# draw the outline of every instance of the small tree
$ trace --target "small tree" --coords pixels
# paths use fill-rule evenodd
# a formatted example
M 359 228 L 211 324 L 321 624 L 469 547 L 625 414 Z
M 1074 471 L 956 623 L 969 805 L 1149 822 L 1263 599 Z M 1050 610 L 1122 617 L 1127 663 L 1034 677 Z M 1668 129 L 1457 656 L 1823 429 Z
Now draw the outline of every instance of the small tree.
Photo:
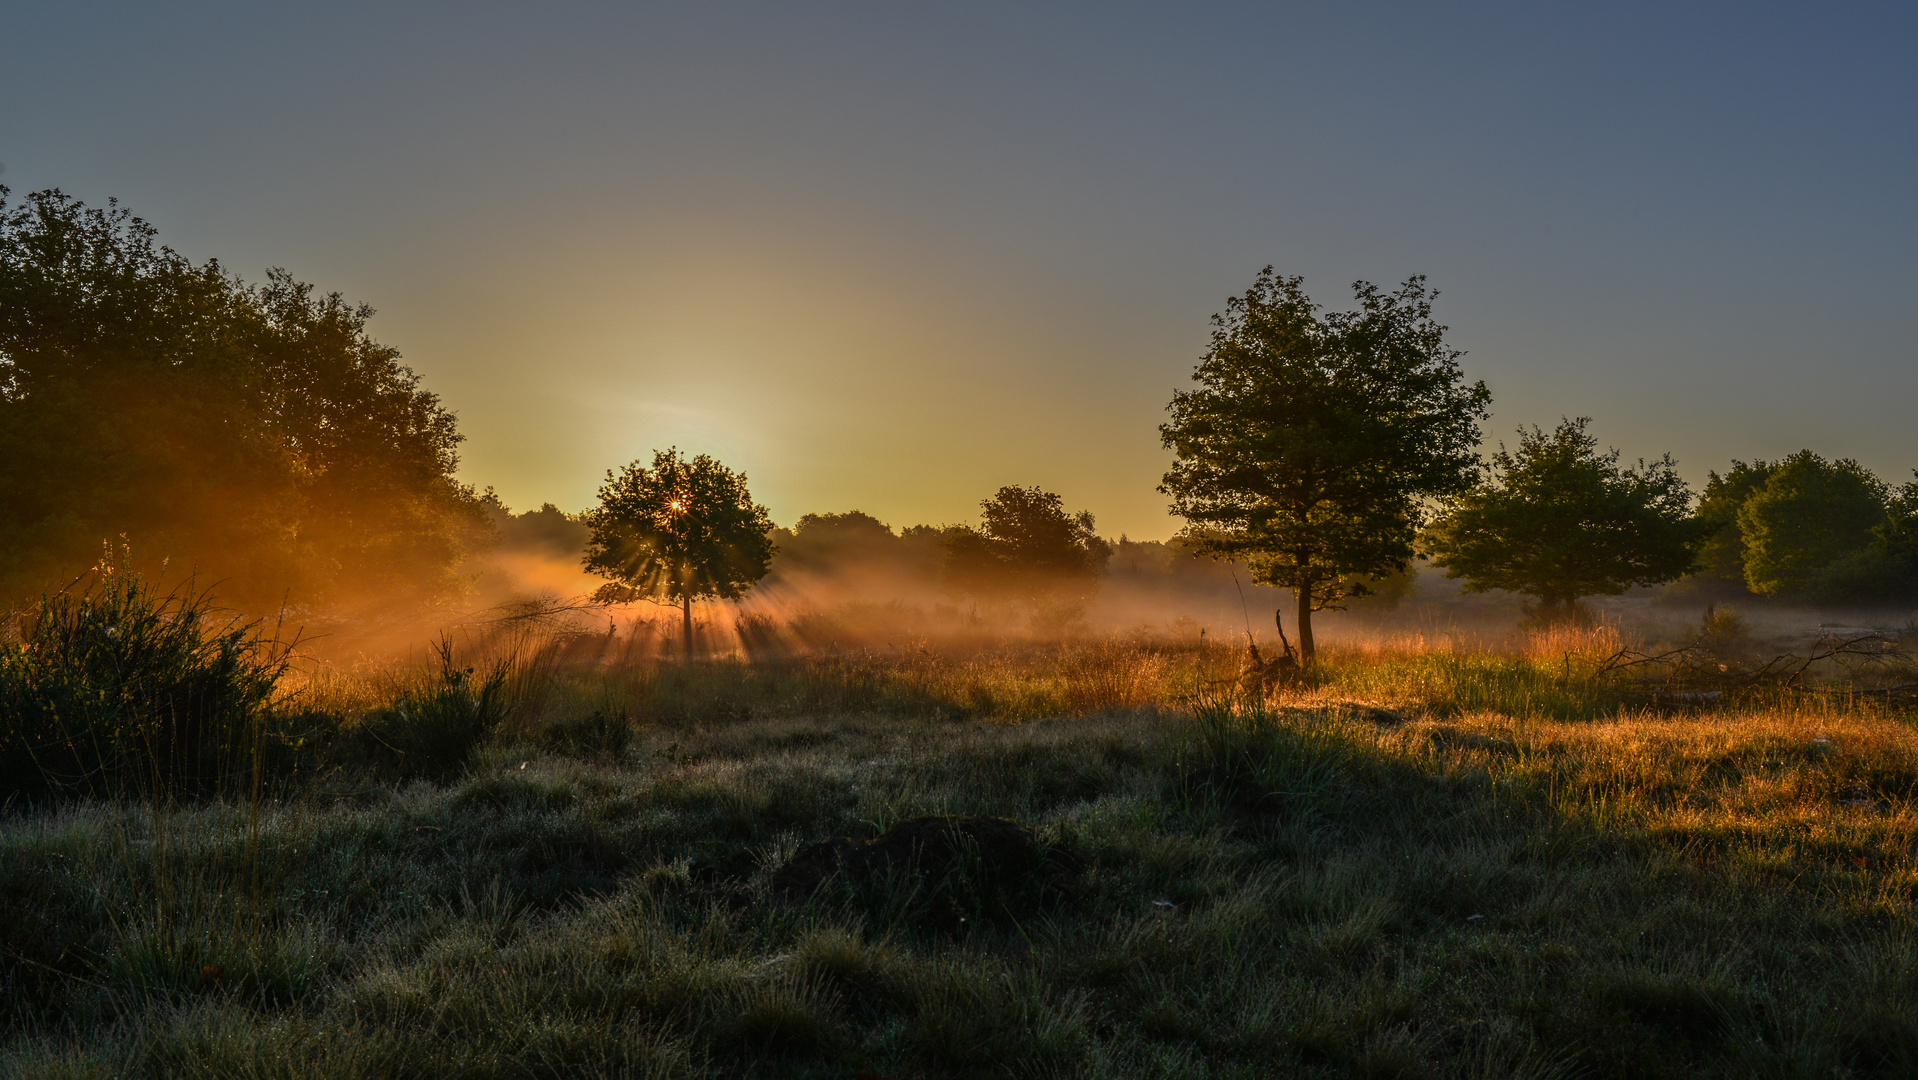
M 1477 475 L 1478 420 L 1484 418 L 1490 395 L 1482 383 L 1463 384 L 1457 351 L 1446 346 L 1422 277 L 1412 277 L 1390 294 L 1362 281 L 1353 285 L 1359 309 L 1323 315 L 1301 289 L 1302 278 L 1276 276 L 1268 266 L 1244 295 L 1230 300 L 1225 316 L 1215 316 L 1211 346 L 1193 374 L 1199 388 L 1175 394 L 1161 438 L 1178 457 L 1159 489 L 1173 498 L 1172 511 L 1188 520 L 1187 538 L 1212 557 L 1248 558 L 1255 580 L 1295 591 L 1303 662 L 1315 655 L 1310 615 L 1369 592 L 1363 578 L 1402 571 L 1414 555 L 1413 543 L 1423 522 L 1425 498 L 1465 490 Z
M 769 535 L 773 527 L 766 508 L 752 503 L 745 477 L 703 454 L 688 461 L 671 449 L 655 453 L 650 469 L 635 462 L 608 476 L 599 491 L 600 505 L 584 517 L 593 534 L 583 562 L 587 570 L 613 580 L 598 590 L 594 599 L 607 603 L 659 597 L 681 606 L 683 621 L 683 645 L 688 658 L 692 653 L 691 601 L 702 597 L 738 599 L 767 573 L 775 550 Z
M 1094 517 L 1088 512 L 1068 513 L 1059 495 L 1033 487 L 1006 486 L 981 503 L 983 520 L 980 528 L 955 527 L 946 534 L 941 574 L 949 586 L 980 597 L 1014 597 L 1034 602 L 1072 605 L 1085 597 L 1111 555 L 1111 547 L 1096 534 Z
M 1493 477 L 1449 502 L 1426 536 L 1433 560 L 1452 578 L 1463 578 L 1470 593 L 1499 589 L 1536 597 L 1547 617 L 1566 617 L 1581 596 L 1620 594 L 1629 586 L 1665 583 L 1695 571 L 1698 546 L 1716 529 L 1716 523 L 1692 516 L 1690 493 L 1668 455 L 1648 465 L 1620 469 L 1618 450 L 1599 453 L 1595 439 L 1585 431 L 1589 418 L 1563 421 L 1553 433 L 1521 429 L 1517 454 L 1502 449 L 1492 458 Z

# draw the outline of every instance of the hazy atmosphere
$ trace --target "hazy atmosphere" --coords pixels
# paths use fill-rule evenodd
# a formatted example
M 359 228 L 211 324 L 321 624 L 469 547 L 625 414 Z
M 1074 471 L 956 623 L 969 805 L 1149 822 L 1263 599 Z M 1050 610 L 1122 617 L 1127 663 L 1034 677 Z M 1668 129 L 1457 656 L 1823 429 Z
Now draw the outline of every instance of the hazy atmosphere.
M 1909 325 L 1918 283 L 1918 10 L 1908 5 L 219 5 L 75 4 L 0 10 L 0 1076 L 12 1080 L 1263 1080 L 1900 1079 L 1918 1076 L 1918 350 Z
M 1901 480 L 1912 465 L 1918 362 L 1907 328 L 1918 244 L 1915 19 L 1906 5 L 1307 6 L 490 5 L 109 5 L 14 6 L 0 43 L 0 180 L 18 192 L 56 186 L 96 206 L 116 195 L 191 259 L 217 258 L 251 280 L 273 265 L 380 309 L 371 326 L 460 417 L 463 480 L 496 489 L 510 507 L 587 508 L 605 469 L 670 444 L 744 469 L 776 521 L 856 507 L 894 524 L 969 520 L 981 495 L 1005 483 L 1038 484 L 1095 513 L 1104 533 L 1162 540 L 1179 527 L 1153 488 L 1167 461 L 1154 429 L 1205 344 L 1206 318 L 1268 262 L 1336 306 L 1348 282 L 1428 274 L 1467 370 L 1496 394 L 1488 437 L 1578 414 L 1629 458 L 1672 452 L 1693 486 L 1728 462 L 1815 448 Z

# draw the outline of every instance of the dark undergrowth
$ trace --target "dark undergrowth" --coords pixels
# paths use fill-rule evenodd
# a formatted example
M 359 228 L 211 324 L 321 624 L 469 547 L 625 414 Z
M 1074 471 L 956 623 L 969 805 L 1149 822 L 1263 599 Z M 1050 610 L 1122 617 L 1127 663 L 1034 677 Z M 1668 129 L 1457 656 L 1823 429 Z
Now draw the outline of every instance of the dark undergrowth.
M 1918 1070 L 1918 937 L 1912 929 L 1918 740 L 1898 716 L 1811 710 L 1582 721 L 1414 708 L 1292 707 L 1212 696 L 1010 724 L 855 680 L 837 712 L 812 699 L 730 713 L 644 715 L 645 699 L 605 682 L 603 699 L 577 688 L 539 723 L 506 714 L 451 771 L 403 769 L 404 745 L 323 771 L 283 800 L 79 800 L 0 820 L 0 984 L 7 1025 L 0 1074 L 23 1077 L 1124 1076 L 1610 1077 L 1907 1076 Z M 986 815 L 1019 821 L 1067 866 L 1020 903 L 965 907 L 945 883 L 938 910 L 985 913 L 973 919 L 933 918 L 911 880 L 793 893 L 774 880 L 806 845 L 836 837 L 867 840 L 926 815 Z M 417 685 L 479 709 L 484 694 L 449 664 Z M 618 675 L 646 686 L 716 677 L 694 671 Z M 935 684 L 909 670 L 883 686 Z

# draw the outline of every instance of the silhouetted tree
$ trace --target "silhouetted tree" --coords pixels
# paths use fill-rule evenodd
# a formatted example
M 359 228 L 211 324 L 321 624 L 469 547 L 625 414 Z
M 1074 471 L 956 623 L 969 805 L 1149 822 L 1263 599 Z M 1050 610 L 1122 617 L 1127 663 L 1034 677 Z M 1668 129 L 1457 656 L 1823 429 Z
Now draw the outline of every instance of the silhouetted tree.
M 1670 582 L 1696 569 L 1696 551 L 1715 526 L 1691 514 L 1691 497 L 1670 456 L 1632 468 L 1619 468 L 1617 450 L 1599 453 L 1595 439 L 1585 431 L 1589 419 L 1564 420 L 1553 433 L 1521 429 L 1517 454 L 1501 449 L 1492 459 L 1493 477 L 1447 503 L 1425 538 L 1433 559 L 1452 578 L 1464 578 L 1467 592 L 1504 590 L 1536 597 L 1548 619 L 1569 615 L 1579 597 L 1616 594 L 1631 586 Z
M 581 557 L 591 537 L 591 529 L 584 523 L 584 515 L 567 514 L 548 501 L 537 509 L 515 514 L 498 502 L 494 496 L 489 503 L 488 508 L 498 534 L 501 551 L 523 551 L 551 557 L 569 559 Z
M 949 586 L 982 598 L 1005 597 L 1072 607 L 1089 593 L 1112 550 L 1096 533 L 1094 517 L 1088 512 L 1068 513 L 1060 496 L 1036 487 L 1005 486 L 981 503 L 983 520 L 980 528 L 956 527 L 946 532 L 942 577 Z
M 125 536 L 136 556 L 226 579 L 222 600 L 258 606 L 292 594 L 295 603 L 341 604 L 354 596 L 424 600 L 458 591 L 457 562 L 490 534 L 480 499 L 455 479 L 456 420 L 397 358 L 365 333 L 371 311 L 270 270 L 265 286 L 248 286 L 212 260 L 198 265 L 155 241 L 155 229 L 116 205 L 93 209 L 55 190 L 34 192 L 15 205 L 0 186 L 0 554 L 0 590 L 15 598 L 91 564 L 108 537 Z
M 706 455 L 683 460 L 672 448 L 655 453 L 650 469 L 635 462 L 608 476 L 599 491 L 600 504 L 584 517 L 593 534 L 583 562 L 587 570 L 613 580 L 595 595 L 603 603 L 661 597 L 681 607 L 683 619 L 683 645 L 688 658 L 692 651 L 691 601 L 701 598 L 737 599 L 767 574 L 775 549 L 770 536 L 773 526 L 765 507 L 753 503 L 744 477 Z
M 1301 290 L 1302 278 L 1277 276 L 1268 266 L 1244 295 L 1230 300 L 1225 315 L 1215 317 L 1211 346 L 1193 374 L 1199 389 L 1176 393 L 1161 437 L 1178 458 L 1159 489 L 1173 497 L 1172 511 L 1187 519 L 1189 537 L 1209 555 L 1246 559 L 1258 581 L 1295 591 L 1302 657 L 1309 664 L 1315 652 L 1310 615 L 1368 591 L 1363 578 L 1402 571 L 1412 557 L 1426 498 L 1466 490 L 1476 475 L 1477 421 L 1485 417 L 1490 395 L 1482 383 L 1464 384 L 1456 352 L 1443 343 L 1444 326 L 1434 323 L 1423 277 L 1413 277 L 1388 294 L 1365 282 L 1354 284 L 1358 310 L 1324 314 Z
M 799 518 L 790 534 L 779 543 L 781 561 L 796 570 L 818 574 L 842 573 L 862 565 L 892 560 L 900 546 L 899 538 L 888 525 L 861 511 L 854 510 L 843 513 L 808 513 Z

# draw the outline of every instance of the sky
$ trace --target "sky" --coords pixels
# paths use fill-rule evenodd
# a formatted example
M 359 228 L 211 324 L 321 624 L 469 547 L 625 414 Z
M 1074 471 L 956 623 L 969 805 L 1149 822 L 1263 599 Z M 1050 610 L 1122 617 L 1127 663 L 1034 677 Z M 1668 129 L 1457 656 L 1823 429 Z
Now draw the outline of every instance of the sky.
M 1169 461 L 1157 428 L 1208 343 L 1209 318 L 1270 263 L 1332 310 L 1349 306 L 1351 283 L 1426 275 L 1467 373 L 1494 393 L 1487 450 L 1522 426 L 1582 415 L 1629 459 L 1671 452 L 1694 485 L 1729 463 L 1813 449 L 1906 481 L 1918 465 L 1918 347 L 1910 330 L 1918 277 L 1918 8 L 1908 4 L 681 4 L 37 4 L 0 2 L 0 180 L 17 194 L 53 186 L 94 204 L 116 196 L 178 250 L 258 279 L 273 265 L 379 310 L 371 326 L 460 417 L 463 478 L 519 508 L 588 508 L 607 470 L 671 445 L 742 469 L 776 521 L 858 508 L 897 525 L 976 521 L 979 501 L 1004 484 L 1039 485 L 1096 514 L 1101 533 L 1160 540 L 1178 528 L 1156 486 Z

